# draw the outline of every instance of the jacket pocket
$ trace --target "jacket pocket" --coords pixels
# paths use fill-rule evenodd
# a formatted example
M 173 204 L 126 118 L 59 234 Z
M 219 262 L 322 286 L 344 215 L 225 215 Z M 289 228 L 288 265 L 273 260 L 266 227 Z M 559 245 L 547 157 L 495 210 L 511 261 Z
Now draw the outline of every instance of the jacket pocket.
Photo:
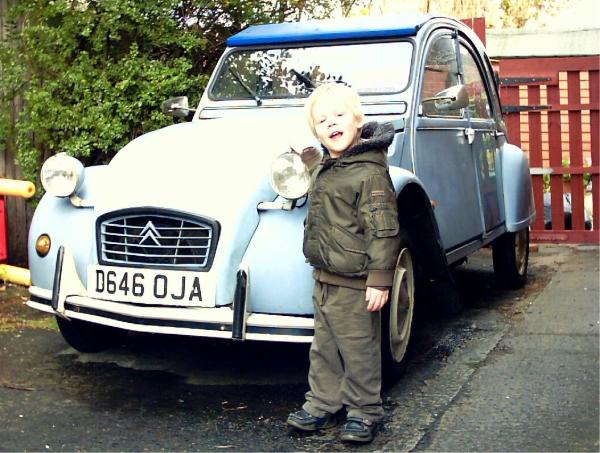
M 356 275 L 365 271 L 367 264 L 367 254 L 364 239 L 352 234 L 337 226 L 333 226 L 332 231 L 332 236 L 333 240 L 330 245 L 327 260 L 331 270 L 335 273 L 352 275 Z
M 371 213 L 372 221 L 375 231 L 375 236 L 379 238 L 393 237 L 399 234 L 399 224 L 396 212 L 392 209 L 380 208 L 374 208 Z

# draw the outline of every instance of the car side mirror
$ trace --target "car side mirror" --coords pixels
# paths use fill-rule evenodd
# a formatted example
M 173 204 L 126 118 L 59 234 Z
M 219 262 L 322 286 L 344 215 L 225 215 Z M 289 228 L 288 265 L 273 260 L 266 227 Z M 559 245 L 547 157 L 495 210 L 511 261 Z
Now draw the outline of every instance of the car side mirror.
M 438 93 L 433 97 L 422 100 L 423 105 L 429 104 L 432 106 L 424 110 L 430 111 L 432 108 L 439 112 L 458 110 L 467 107 L 469 103 L 469 98 L 465 85 L 455 85 L 444 90 Z
M 180 96 L 171 98 L 165 101 L 161 105 L 161 110 L 164 114 L 178 118 L 187 120 L 196 111 L 189 108 L 188 96 Z

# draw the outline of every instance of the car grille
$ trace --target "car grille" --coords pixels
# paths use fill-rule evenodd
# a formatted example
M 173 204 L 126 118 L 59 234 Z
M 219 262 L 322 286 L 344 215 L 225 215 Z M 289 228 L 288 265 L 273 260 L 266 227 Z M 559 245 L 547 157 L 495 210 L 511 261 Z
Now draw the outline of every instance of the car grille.
M 106 214 L 97 220 L 99 258 L 100 264 L 169 268 L 184 268 L 209 269 L 218 237 L 218 224 L 211 220 L 192 216 L 177 211 L 155 210 L 148 212 L 137 210 L 129 210 Z

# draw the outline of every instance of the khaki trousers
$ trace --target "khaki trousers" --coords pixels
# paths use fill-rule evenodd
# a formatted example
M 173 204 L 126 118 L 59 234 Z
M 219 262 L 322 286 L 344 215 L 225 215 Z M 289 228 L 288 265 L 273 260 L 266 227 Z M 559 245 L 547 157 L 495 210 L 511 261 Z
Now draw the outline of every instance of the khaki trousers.
M 349 416 L 365 419 L 376 422 L 383 418 L 383 410 L 381 396 L 381 321 L 379 312 L 368 312 L 365 300 L 365 291 L 320 282 L 316 280 L 313 295 L 315 328 L 313 341 L 310 349 L 309 390 L 306 394 L 306 401 L 303 408 L 312 415 L 321 417 L 329 413 L 335 413 L 345 405 Z

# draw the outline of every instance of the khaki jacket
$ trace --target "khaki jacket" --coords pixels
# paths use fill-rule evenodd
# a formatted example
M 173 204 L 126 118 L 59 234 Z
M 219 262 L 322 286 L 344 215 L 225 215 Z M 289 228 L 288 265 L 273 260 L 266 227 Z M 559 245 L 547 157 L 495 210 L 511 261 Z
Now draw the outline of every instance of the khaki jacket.
M 310 204 L 305 224 L 303 251 L 307 260 L 315 269 L 314 277 L 323 282 L 361 289 L 367 287 L 388 287 L 392 285 L 396 262 L 399 251 L 399 228 L 397 207 L 394 189 L 388 172 L 387 149 L 393 139 L 394 129 L 390 123 L 381 124 L 373 122 L 363 126 L 360 143 L 350 148 L 337 159 L 330 158 L 327 152 L 312 174 L 312 182 L 309 191 Z

